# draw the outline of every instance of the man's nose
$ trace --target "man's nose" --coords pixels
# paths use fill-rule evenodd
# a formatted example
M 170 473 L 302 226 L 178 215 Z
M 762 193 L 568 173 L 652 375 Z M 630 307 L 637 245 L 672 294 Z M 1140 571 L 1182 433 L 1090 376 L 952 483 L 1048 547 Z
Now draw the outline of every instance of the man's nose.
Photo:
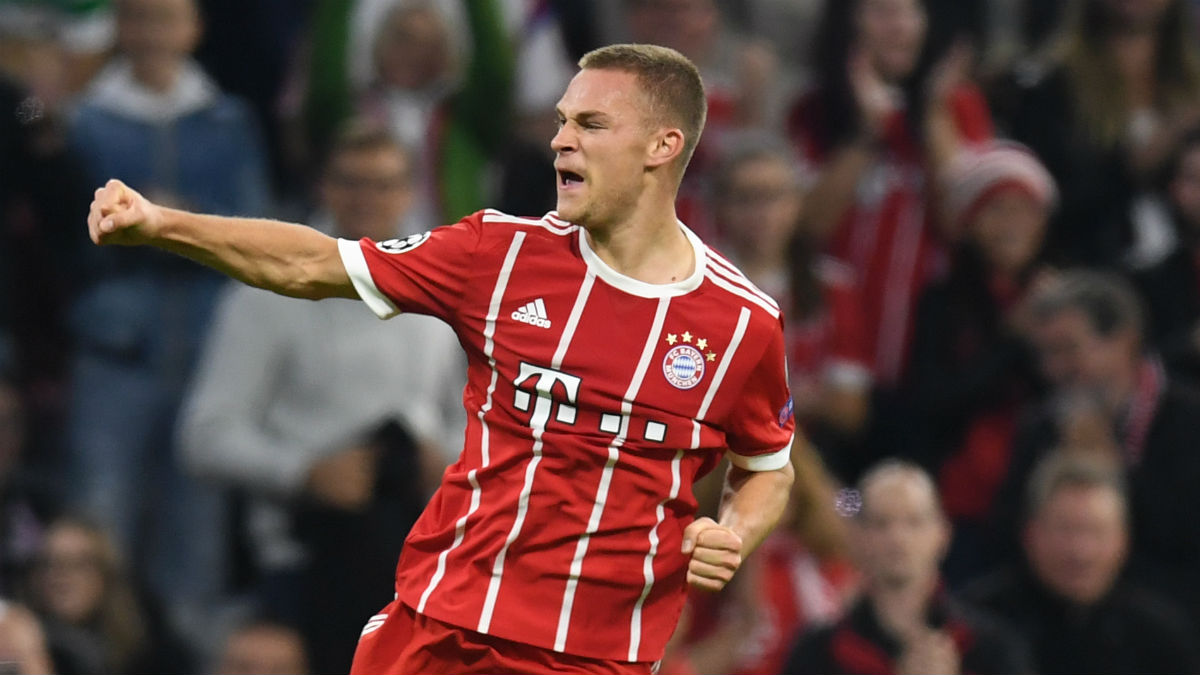
M 552 139 L 550 144 L 553 151 L 557 153 L 572 152 L 576 147 L 576 137 L 570 125 L 564 124 L 558 130 Z

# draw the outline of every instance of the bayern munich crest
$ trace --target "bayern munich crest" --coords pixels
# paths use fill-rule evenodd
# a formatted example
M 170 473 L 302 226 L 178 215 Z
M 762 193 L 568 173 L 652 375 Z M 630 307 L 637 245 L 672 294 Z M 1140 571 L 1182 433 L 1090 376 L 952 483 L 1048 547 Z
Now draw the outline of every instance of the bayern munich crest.
M 704 352 L 708 347 L 708 339 L 702 338 L 693 340 L 693 335 L 688 330 L 680 334 L 668 333 L 664 340 L 672 347 L 663 358 L 663 373 L 668 382 L 677 388 L 685 390 L 695 387 L 703 378 L 706 368 L 706 362 L 714 362 L 717 356 L 713 351 Z
M 663 362 L 663 371 L 668 382 L 677 388 L 686 390 L 695 387 L 702 379 L 705 371 L 704 358 L 701 352 L 691 345 L 679 345 L 668 351 Z

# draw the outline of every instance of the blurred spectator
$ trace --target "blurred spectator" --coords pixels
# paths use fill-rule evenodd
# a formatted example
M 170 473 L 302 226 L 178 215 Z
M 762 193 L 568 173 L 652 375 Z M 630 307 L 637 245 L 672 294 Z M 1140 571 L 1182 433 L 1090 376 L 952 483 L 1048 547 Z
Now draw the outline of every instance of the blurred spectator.
M 777 128 L 783 104 L 785 74 L 779 71 L 776 56 L 769 43 L 734 33 L 727 24 L 715 0 L 622 0 L 623 20 L 621 40 L 662 45 L 678 50 L 696 64 L 703 78 L 708 107 L 704 131 L 679 191 L 676 207 L 679 218 L 706 241 L 716 240 L 717 234 L 709 208 L 710 179 L 715 171 L 728 136 L 740 130 Z
M 987 521 L 995 494 L 1005 476 L 1019 412 L 1040 386 L 1035 361 L 1027 336 L 1026 298 L 1048 272 L 1039 261 L 1047 221 L 1055 200 L 1054 181 L 1029 150 L 1011 143 L 995 143 L 961 152 L 940 177 L 946 227 L 957 242 L 949 277 L 926 288 L 919 301 L 908 385 L 915 417 L 908 421 L 917 437 L 913 456 L 937 477 L 944 506 L 955 528 L 955 538 L 944 570 L 952 585 L 992 564 L 983 554 L 991 534 Z
M 429 225 L 451 222 L 484 207 L 487 197 L 485 171 L 509 138 L 515 64 L 514 53 L 497 0 L 450 1 L 410 0 L 361 0 L 350 10 L 351 44 L 369 45 L 371 49 L 350 51 L 350 74 L 359 113 L 387 124 L 401 142 L 414 149 L 419 165 L 416 217 Z M 366 68 L 354 57 L 365 55 Z
M 793 444 L 792 460 L 797 472 L 789 507 L 778 527 L 754 555 L 747 559 L 726 591 L 719 595 L 693 594 L 689 600 L 690 626 L 680 624 L 687 635 L 681 649 L 664 659 L 663 675 L 682 675 L 687 672 L 741 674 L 778 673 L 797 634 L 807 628 L 835 622 L 857 585 L 857 575 L 849 561 L 844 520 L 835 511 L 835 486 L 816 453 L 804 441 Z
M 80 92 L 104 64 L 113 45 L 114 37 L 113 3 L 109 0 L 10 0 L 0 4 L 0 69 L 19 78 L 51 109 L 57 110 Z
M 783 673 L 1018 673 L 1031 672 L 1023 646 L 990 620 L 953 600 L 940 582 L 938 568 L 952 533 L 940 506 L 936 488 L 930 476 L 914 464 L 887 459 L 865 473 L 859 488 L 861 507 L 853 521 L 852 544 L 863 577 L 864 594 L 838 623 L 806 632 L 788 660 Z
M 872 446 L 881 454 L 908 450 L 900 445 L 904 413 L 894 394 L 905 372 L 917 296 L 928 284 L 946 272 L 947 250 L 934 228 L 937 210 L 931 207 L 933 181 L 963 141 L 978 141 L 991 136 L 990 116 L 981 96 L 964 78 L 970 61 L 960 49 L 949 53 L 936 67 L 926 45 L 927 13 L 921 0 L 857 0 L 826 3 L 816 47 L 817 76 L 814 89 L 800 98 L 789 114 L 788 128 L 797 151 L 818 173 L 805 209 L 812 233 L 855 271 L 862 299 L 869 362 L 879 393 L 873 412 Z
M 311 672 L 303 639 L 297 632 L 286 626 L 265 621 L 251 621 L 235 629 L 226 642 L 216 666 L 213 670 L 214 675 L 305 675 Z
M 45 637 L 35 616 L 25 608 L 0 599 L 0 672 L 9 673 L 13 675 L 37 675 L 58 672 L 54 667 L 45 643 Z
M 555 111 L 559 97 L 576 71 L 576 62 L 587 52 L 601 45 L 595 0 L 554 0 L 530 3 L 508 0 L 507 6 L 522 5 L 523 13 L 513 41 L 519 50 L 517 56 L 515 116 L 515 131 L 501 157 L 501 182 L 497 196 L 497 209 L 507 213 L 541 214 L 554 209 L 556 204 L 555 174 L 553 164 L 555 156 L 547 141 L 553 135 L 557 117 Z
M 190 655 L 159 617 L 152 616 L 140 601 L 114 543 L 102 529 L 80 518 L 62 517 L 50 526 L 30 581 L 29 598 L 31 607 L 41 616 L 51 652 L 60 672 L 66 675 L 105 673 L 170 673 L 191 671 Z
M 767 39 L 781 59 L 780 72 L 792 82 L 787 83 L 804 87 L 810 82 L 812 75 L 812 55 L 810 46 L 815 40 L 819 14 L 824 4 L 824 0 L 742 0 L 739 4 L 744 6 L 745 22 L 751 34 Z
M 1143 351 L 1143 314 L 1136 293 L 1119 278 L 1092 272 L 1073 271 L 1034 294 L 1031 309 L 1034 341 L 1044 375 L 1051 386 L 1051 398 L 1022 424 L 1014 442 L 1008 477 L 997 498 L 998 513 L 1003 523 L 994 538 L 1016 548 L 1023 490 L 1037 462 L 1055 448 L 1077 449 L 1107 456 L 1123 465 L 1128 474 L 1132 531 L 1131 577 L 1178 599 L 1194 619 L 1200 616 L 1200 521 L 1179 515 L 1200 511 L 1200 455 L 1194 450 L 1200 446 L 1200 393 L 1167 377 L 1158 361 Z
M 783 140 L 768 135 L 759 137 L 745 136 L 732 140 L 716 173 L 714 196 L 718 230 L 723 233 L 732 259 L 756 285 L 777 299 L 785 309 L 785 334 L 788 344 L 789 382 L 795 404 L 795 415 L 832 470 L 840 477 L 851 473 L 859 435 L 867 420 L 871 377 L 868 365 L 861 307 L 852 272 L 844 265 L 819 253 L 819 245 L 807 231 L 797 231 L 808 224 L 802 218 L 804 199 L 801 171 Z
M 1134 278 L 1147 303 L 1151 337 L 1171 372 L 1181 374 L 1193 381 L 1200 381 L 1200 128 L 1196 128 L 1181 141 L 1165 173 L 1162 200 L 1179 244 L 1167 257 L 1157 264 L 1137 272 Z
M 997 114 L 1011 136 L 1031 146 L 1056 178 L 1062 192 L 1062 205 L 1049 230 L 1048 248 L 1055 261 L 1096 266 L 1143 265 L 1159 258 L 1169 249 L 1170 232 L 1159 219 L 1147 217 L 1141 195 L 1187 129 L 1200 121 L 1200 48 L 1188 0 L 1091 0 L 1075 2 L 1067 16 L 1065 29 L 1047 59 L 1022 61 L 992 96 Z
M 181 422 L 181 444 L 190 466 L 198 473 L 243 488 L 253 500 L 249 522 L 268 613 L 302 626 L 317 673 L 348 669 L 363 622 L 391 600 L 387 596 L 403 540 L 450 461 L 447 450 L 461 448 L 461 399 L 466 367 L 455 334 L 437 320 L 415 315 L 384 323 L 354 303 L 306 303 L 242 285 L 232 287 L 222 301 Z M 387 132 L 370 125 L 352 125 L 336 140 L 321 185 L 323 209 L 313 218 L 320 228 L 353 240 L 363 237 L 391 243 L 413 201 L 416 166 Z
M 1200 671 L 1200 654 L 1196 653 L 1195 634 L 1182 613 L 1164 599 L 1141 590 L 1119 579 L 1129 546 L 1128 502 L 1118 467 L 1109 462 L 1077 453 L 1050 455 L 1035 472 L 1030 485 L 1023 543 L 1025 563 L 980 581 L 971 591 L 971 598 L 1003 618 L 1024 635 L 1032 648 L 1037 672 L 1046 675 L 1081 673 L 1191 673 Z
M 769 135 L 741 135 L 732 139 L 716 167 L 712 205 L 716 218 L 722 246 L 731 260 L 762 290 L 777 300 L 786 301 L 789 295 L 790 264 L 788 246 L 799 224 L 804 203 L 803 188 L 797 164 L 786 148 L 786 140 Z
M 1024 37 L 1023 46 L 1027 51 L 1036 53 L 1041 50 L 1061 32 L 1067 11 L 1074 4 L 1079 4 L 1077 0 L 1018 0 L 1021 11 L 1020 16 L 1020 30 Z
M 704 140 L 711 147 L 722 140 L 721 136 L 730 130 L 772 127 L 778 118 L 782 83 L 787 74 L 778 70 L 777 56 L 767 43 L 736 34 L 727 26 L 715 0 L 624 0 L 626 28 L 633 42 L 656 44 L 675 49 L 691 59 L 699 68 L 704 81 L 709 107 Z
M 23 461 L 26 448 L 26 415 L 17 388 L 0 372 L 0 597 L 13 597 L 41 546 L 46 524 L 56 515 L 57 503 L 45 481 L 25 467 Z
M 69 351 L 64 318 L 70 293 L 78 288 L 80 262 L 87 239 L 78 229 L 79 213 L 86 213 L 89 183 L 78 155 L 69 150 L 64 124 L 44 99 L 0 75 L 0 303 L 0 336 L 7 336 L 7 358 L 0 354 L 0 369 L 9 370 L 29 403 L 29 442 L 33 450 L 26 459 L 44 466 L 53 465 L 58 457 L 65 395 L 63 391 Z
M 224 495 L 188 477 L 179 466 L 171 436 L 177 410 L 223 279 L 213 272 L 161 252 L 123 250 L 95 254 L 94 277 L 80 295 L 73 317 L 77 353 L 74 365 L 69 442 L 74 475 L 72 485 L 80 509 L 96 516 L 110 528 L 140 571 L 145 570 L 152 590 L 167 600 L 175 622 L 195 629 L 205 622 L 188 615 L 209 610 L 223 584 L 226 569 Z M 90 161 L 94 185 L 115 176 L 164 202 L 224 214 L 260 215 L 267 202 L 265 160 L 248 108 L 223 93 L 189 57 L 199 39 L 201 26 L 194 0 L 117 0 L 117 41 L 123 55 L 100 74 L 80 104 L 73 130 L 78 147 Z
M 281 153 L 288 127 L 279 121 L 283 108 L 299 106 L 295 80 L 301 75 L 303 33 L 308 28 L 313 0 L 201 0 L 204 33 L 195 53 L 196 60 L 229 93 L 245 101 L 253 111 L 257 124 L 262 130 L 272 169 L 276 196 L 283 191 L 290 197 L 299 198 L 293 192 L 308 188 L 307 177 L 298 167 L 287 164 Z

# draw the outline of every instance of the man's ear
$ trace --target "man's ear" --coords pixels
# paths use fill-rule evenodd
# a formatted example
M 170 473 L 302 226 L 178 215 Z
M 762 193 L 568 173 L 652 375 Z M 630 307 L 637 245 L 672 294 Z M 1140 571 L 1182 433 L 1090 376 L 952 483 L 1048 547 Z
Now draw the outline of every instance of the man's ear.
M 683 153 L 685 142 L 684 133 L 679 128 L 670 128 L 659 131 L 651 140 L 647 154 L 647 168 L 656 168 L 670 163 Z

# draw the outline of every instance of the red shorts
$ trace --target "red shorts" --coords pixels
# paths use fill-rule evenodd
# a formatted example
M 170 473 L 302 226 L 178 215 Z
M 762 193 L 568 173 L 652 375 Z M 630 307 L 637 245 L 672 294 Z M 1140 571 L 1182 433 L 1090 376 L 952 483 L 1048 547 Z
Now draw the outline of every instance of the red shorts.
M 350 671 L 350 675 L 399 675 L 522 674 L 551 673 L 630 674 L 651 675 L 654 664 L 649 662 L 634 663 L 581 657 L 502 639 L 447 624 L 418 613 L 397 599 L 367 622 L 359 641 Z

